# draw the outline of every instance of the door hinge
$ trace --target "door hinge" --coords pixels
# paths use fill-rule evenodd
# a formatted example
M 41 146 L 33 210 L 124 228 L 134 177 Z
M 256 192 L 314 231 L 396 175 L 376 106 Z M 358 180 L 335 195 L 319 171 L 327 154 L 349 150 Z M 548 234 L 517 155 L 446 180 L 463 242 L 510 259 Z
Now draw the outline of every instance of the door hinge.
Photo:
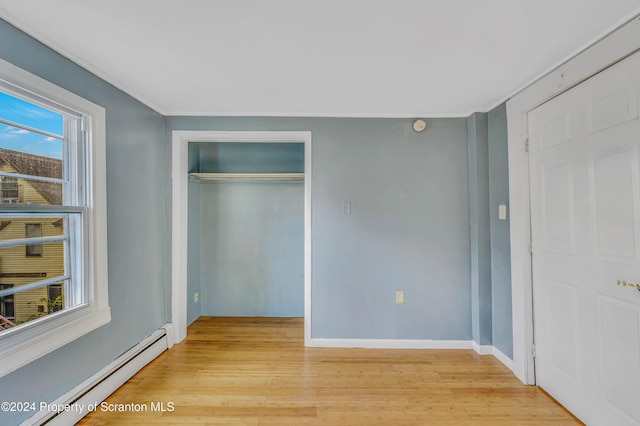
M 533 244 L 531 240 L 528 243 L 528 250 L 531 255 L 533 252 Z
M 528 153 L 530 149 L 529 144 L 529 139 L 527 139 L 529 138 L 525 139 L 524 143 L 524 147 L 525 151 L 526 152 Z
M 536 347 L 534 343 L 531 347 L 531 354 L 534 359 L 536 356 Z

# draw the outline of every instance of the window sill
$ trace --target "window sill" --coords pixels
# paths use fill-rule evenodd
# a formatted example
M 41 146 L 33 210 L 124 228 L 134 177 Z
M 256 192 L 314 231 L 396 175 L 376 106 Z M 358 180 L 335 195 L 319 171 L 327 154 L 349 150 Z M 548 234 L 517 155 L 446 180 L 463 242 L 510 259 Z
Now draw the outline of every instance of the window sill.
M 110 322 L 111 318 L 109 307 L 93 310 L 86 305 L 72 310 L 68 312 L 62 311 L 53 318 L 48 318 L 33 327 L 26 327 L 22 330 L 8 331 L 9 335 L 0 336 L 0 377 L 4 376 L 29 363 L 61 347 L 94 330 Z

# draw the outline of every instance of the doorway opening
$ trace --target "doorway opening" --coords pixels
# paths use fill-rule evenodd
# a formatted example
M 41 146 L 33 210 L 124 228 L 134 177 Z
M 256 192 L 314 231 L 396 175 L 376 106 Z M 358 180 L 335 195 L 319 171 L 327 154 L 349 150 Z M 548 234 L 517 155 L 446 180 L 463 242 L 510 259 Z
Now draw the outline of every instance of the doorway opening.
M 186 337 L 187 319 L 187 304 L 190 299 L 188 292 L 188 254 L 189 186 L 188 182 L 190 165 L 189 150 L 189 143 L 221 143 L 230 144 L 234 143 L 269 144 L 302 144 L 304 148 L 304 173 L 293 176 L 273 176 L 278 173 L 265 173 L 272 176 L 262 176 L 263 179 L 304 180 L 304 185 L 304 329 L 305 345 L 309 346 L 311 338 L 311 185 L 311 132 L 305 131 L 181 131 L 174 131 L 172 136 L 172 284 L 171 321 L 174 327 L 175 343 L 182 341 Z M 241 176 L 218 176 L 218 178 L 243 179 L 242 173 L 234 173 Z M 192 176 L 192 179 L 203 179 L 216 178 L 211 176 Z M 255 179 L 256 176 L 251 176 L 247 179 Z

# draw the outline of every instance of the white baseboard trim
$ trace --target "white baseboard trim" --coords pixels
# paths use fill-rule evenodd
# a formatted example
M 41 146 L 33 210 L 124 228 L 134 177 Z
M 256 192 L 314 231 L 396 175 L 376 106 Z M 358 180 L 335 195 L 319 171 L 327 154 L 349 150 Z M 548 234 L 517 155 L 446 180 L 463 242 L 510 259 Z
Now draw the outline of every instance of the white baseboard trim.
M 480 345 L 474 341 L 472 343 L 474 351 L 480 355 L 493 355 L 497 359 L 515 374 L 514 367 L 514 362 L 507 356 L 497 348 L 492 345 Z
M 480 355 L 492 355 L 494 347 L 491 345 L 479 345 L 477 342 L 473 341 L 472 344 L 474 351 Z
M 21 424 L 21 426 L 46 425 L 64 425 L 74 424 L 88 414 L 91 406 L 97 406 L 135 374 L 169 347 L 168 343 L 167 328 L 173 328 L 166 325 L 161 328 L 124 353 L 107 366 L 68 392 L 49 404 L 47 408 L 39 411 Z M 58 407 L 70 405 L 72 409 L 58 413 L 53 407 Z
M 514 363 L 512 359 L 511 359 L 502 352 L 497 348 L 494 345 L 492 348 L 492 353 L 495 357 L 515 374 L 514 365 Z
M 472 349 L 472 341 L 454 340 L 401 339 L 337 339 L 311 338 L 310 347 L 341 348 L 360 348 L 383 349 Z
M 472 349 L 480 355 L 493 355 L 510 370 L 515 374 L 513 361 L 498 349 L 491 345 L 480 345 L 474 341 L 458 340 L 439 340 L 405 339 L 342 339 L 320 338 L 311 338 L 309 347 L 328 348 L 359 348 L 382 349 Z

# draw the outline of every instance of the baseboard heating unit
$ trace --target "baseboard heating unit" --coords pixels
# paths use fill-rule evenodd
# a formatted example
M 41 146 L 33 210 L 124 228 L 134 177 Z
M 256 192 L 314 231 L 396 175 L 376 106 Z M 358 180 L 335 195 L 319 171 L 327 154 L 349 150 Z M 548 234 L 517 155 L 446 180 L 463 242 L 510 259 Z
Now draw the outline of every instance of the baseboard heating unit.
M 90 408 L 98 405 L 139 371 L 163 352 L 173 346 L 173 324 L 167 324 L 125 352 L 107 366 L 56 400 L 49 403 L 47 409 L 39 411 L 21 424 L 21 426 L 50 425 L 59 425 L 66 426 L 77 422 L 88 414 Z M 53 407 L 62 407 L 69 405 L 77 409 L 59 412 Z

